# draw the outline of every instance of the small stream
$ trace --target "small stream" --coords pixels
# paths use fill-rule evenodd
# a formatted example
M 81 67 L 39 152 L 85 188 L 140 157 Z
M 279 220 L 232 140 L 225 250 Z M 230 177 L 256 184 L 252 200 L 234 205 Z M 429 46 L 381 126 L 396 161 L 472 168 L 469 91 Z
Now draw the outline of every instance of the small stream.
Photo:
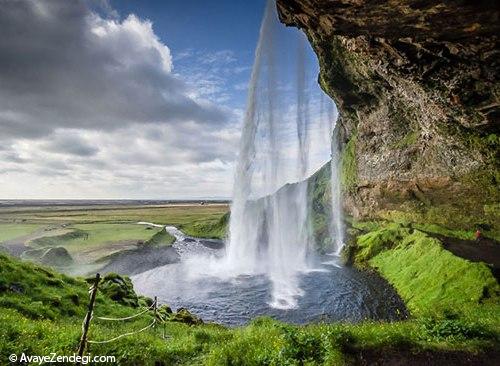
M 382 320 L 398 320 L 406 317 L 407 312 L 402 301 L 391 286 L 379 276 L 340 265 L 337 257 L 329 256 L 316 258 L 310 270 L 300 274 L 300 285 L 304 293 L 298 300 L 296 308 L 283 310 L 271 307 L 271 284 L 265 275 L 247 275 L 235 277 L 225 276 L 222 268 L 217 268 L 218 260 L 224 253 L 222 242 L 217 240 L 209 240 L 189 237 L 174 227 L 166 227 L 167 231 L 177 238 L 173 246 L 181 258 L 180 262 L 166 265 L 132 276 L 134 286 L 138 293 L 152 297 L 157 296 L 162 303 L 167 303 L 174 309 L 185 307 L 206 321 L 211 321 L 227 325 L 243 325 L 258 316 L 269 316 L 283 321 L 299 324 L 322 321 L 344 321 L 357 322 L 365 319 Z

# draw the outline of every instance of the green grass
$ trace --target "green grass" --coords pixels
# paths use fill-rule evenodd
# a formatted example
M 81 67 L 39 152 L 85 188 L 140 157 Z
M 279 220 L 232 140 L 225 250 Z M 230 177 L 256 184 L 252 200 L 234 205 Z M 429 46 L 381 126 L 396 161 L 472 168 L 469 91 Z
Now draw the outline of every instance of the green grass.
M 141 221 L 165 225 L 172 225 L 182 229 L 189 235 L 207 238 L 225 238 L 228 215 L 228 205 L 212 204 L 205 205 L 189 204 L 191 205 L 137 206 L 93 206 L 67 207 L 63 206 L 41 207 L 18 207 L 0 208 L 0 238 L 8 239 L 23 236 L 40 228 L 40 234 L 35 238 L 25 241 L 25 245 L 37 249 L 53 247 L 64 247 L 74 259 L 74 265 L 64 269 L 67 273 L 82 273 L 96 269 L 95 265 L 126 250 L 130 250 L 141 244 L 162 245 L 171 245 L 176 239 L 160 228 L 136 224 Z M 38 261 L 36 257 L 24 255 L 23 259 Z
M 34 240 L 29 243 L 31 247 L 37 248 L 56 247 L 64 247 L 73 256 L 85 262 L 90 258 L 97 260 L 108 252 L 120 250 L 121 246 L 125 247 L 130 244 L 145 243 L 152 239 L 155 235 L 161 231 L 161 228 L 153 227 L 150 228 L 143 225 L 128 223 L 121 224 L 105 223 L 99 223 L 97 224 L 78 224 L 65 227 L 70 231 L 60 235 L 42 237 Z M 89 250 L 92 254 L 89 258 Z M 167 237 L 163 239 L 171 239 Z
M 76 229 L 84 232 L 88 234 L 88 238 L 80 237 L 75 240 L 68 242 L 67 246 L 74 246 L 81 248 L 98 245 L 108 242 L 133 241 L 145 241 L 161 230 L 161 228 L 156 228 L 156 227 L 149 229 L 143 225 L 131 224 L 107 224 L 80 224 L 72 226 Z
M 496 334 L 482 324 L 464 319 L 419 319 L 396 323 L 366 322 L 358 324 L 338 323 L 301 326 L 289 325 L 266 318 L 258 318 L 246 327 L 230 328 L 209 324 L 192 326 L 171 322 L 160 325 L 157 330 L 151 330 L 107 344 L 91 345 L 88 351 L 93 355 L 115 355 L 120 365 L 152 365 L 156 364 L 197 365 L 339 365 L 355 363 L 356 353 L 362 349 L 392 349 L 409 348 L 415 353 L 424 350 L 439 352 L 450 350 L 478 352 L 496 347 Z M 82 279 L 68 277 L 39 266 L 19 261 L 8 256 L 0 255 L 0 349 L 0 360 L 6 360 L 11 353 L 46 354 L 53 352 L 63 355 L 72 354 L 76 350 L 81 333 L 81 325 L 88 299 L 87 289 L 89 285 Z M 152 320 L 150 315 L 127 322 L 106 322 L 93 318 L 88 338 L 95 340 L 103 340 L 144 327 Z M 104 287 L 98 293 L 94 316 L 124 316 L 133 314 L 141 310 L 112 300 L 117 292 L 112 280 L 117 275 L 109 275 L 110 287 Z M 23 289 L 21 293 L 13 292 L 12 287 Z M 164 340 L 162 336 L 164 330 L 170 338 Z
M 66 244 L 86 238 L 87 234 L 85 231 L 72 228 L 66 228 L 64 234 L 43 236 L 30 241 L 29 242 L 30 246 L 35 247 L 41 247 L 58 246 Z M 47 232 L 51 234 L 51 232 Z
M 182 231 L 188 235 L 196 237 L 218 239 L 224 239 L 226 236 L 229 224 L 229 213 L 225 213 L 222 217 L 216 218 L 218 217 L 200 220 L 180 225 L 179 227 Z
M 228 221 L 228 206 L 220 204 L 210 204 L 206 205 L 189 205 L 113 207 L 56 207 L 6 208 L 0 209 L 0 241 L 17 237 L 28 234 L 38 228 L 60 226 L 56 231 L 47 231 L 43 237 L 33 240 L 30 245 L 34 247 L 63 246 L 73 254 L 93 248 L 97 249 L 111 243 L 142 241 L 146 242 L 159 232 L 159 228 L 148 228 L 135 223 L 142 221 L 165 225 L 172 225 L 182 229 L 189 235 L 207 238 L 224 238 Z M 169 244 L 173 243 L 173 237 L 166 233 L 161 236 L 164 243 Z M 61 231 L 58 236 L 57 230 Z
M 31 234 L 41 227 L 41 225 L 35 224 L 14 223 L 4 224 L 0 224 L 0 243 L 9 240 L 24 236 Z
M 469 230 L 449 229 L 438 225 L 432 224 L 412 224 L 417 229 L 429 233 L 437 234 L 450 237 L 453 237 L 465 240 L 475 240 L 475 229 Z
M 175 237 L 168 233 L 165 229 L 161 229 L 161 230 L 157 232 L 150 238 L 144 243 L 147 245 L 155 246 L 172 245 L 175 241 Z

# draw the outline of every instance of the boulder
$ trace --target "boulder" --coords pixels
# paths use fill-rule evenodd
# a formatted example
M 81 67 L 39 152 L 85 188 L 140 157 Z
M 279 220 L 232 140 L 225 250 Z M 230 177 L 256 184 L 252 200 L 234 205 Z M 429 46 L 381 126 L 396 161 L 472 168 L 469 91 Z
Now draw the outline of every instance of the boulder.
M 184 323 L 190 325 L 196 325 L 203 324 L 203 320 L 197 316 L 189 312 L 187 309 L 183 308 L 179 308 L 176 313 L 172 314 L 169 319 L 171 321 Z

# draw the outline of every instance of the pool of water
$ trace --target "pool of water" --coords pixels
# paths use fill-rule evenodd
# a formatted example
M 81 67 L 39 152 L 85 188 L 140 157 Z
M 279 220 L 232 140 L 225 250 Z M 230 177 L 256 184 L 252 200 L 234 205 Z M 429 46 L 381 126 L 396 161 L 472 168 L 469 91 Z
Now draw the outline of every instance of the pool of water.
M 344 321 L 357 322 L 365 319 L 382 320 L 397 320 L 406 317 L 407 313 L 403 303 L 392 287 L 384 280 L 375 274 L 359 271 L 353 268 L 340 265 L 338 258 L 331 256 L 319 257 L 315 259 L 310 270 L 299 273 L 300 287 L 304 293 L 297 300 L 297 306 L 292 309 L 278 309 L 271 306 L 271 283 L 265 275 L 252 275 L 226 276 L 207 267 L 217 266 L 217 258 L 223 254 L 223 248 L 218 248 L 217 242 L 187 237 L 174 228 L 167 228 L 178 239 L 174 245 L 181 257 L 181 262 L 156 268 L 131 277 L 138 293 L 152 297 L 157 296 L 160 302 L 168 304 L 174 309 L 184 307 L 204 320 L 229 325 L 241 325 L 258 316 L 267 316 L 284 321 L 298 324 L 323 321 Z

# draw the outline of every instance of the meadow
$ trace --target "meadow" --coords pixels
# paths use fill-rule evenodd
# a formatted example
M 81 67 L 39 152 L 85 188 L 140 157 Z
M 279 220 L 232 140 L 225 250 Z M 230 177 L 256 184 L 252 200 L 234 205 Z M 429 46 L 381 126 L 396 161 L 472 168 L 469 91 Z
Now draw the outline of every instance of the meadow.
M 150 242 L 154 238 L 159 239 L 157 235 L 162 229 L 158 227 L 136 224 L 140 222 L 150 222 L 155 224 L 176 226 L 190 235 L 219 238 L 223 236 L 225 227 L 221 229 L 218 223 L 228 210 L 228 206 L 223 204 L 171 204 L 169 205 L 150 205 L 70 206 L 8 207 L 0 208 L 0 245 L 19 255 L 27 251 L 58 247 L 65 248 L 77 263 L 81 265 L 92 264 L 121 251 L 134 249 Z M 162 241 L 166 244 L 172 244 L 173 238 L 168 235 L 162 235 Z

